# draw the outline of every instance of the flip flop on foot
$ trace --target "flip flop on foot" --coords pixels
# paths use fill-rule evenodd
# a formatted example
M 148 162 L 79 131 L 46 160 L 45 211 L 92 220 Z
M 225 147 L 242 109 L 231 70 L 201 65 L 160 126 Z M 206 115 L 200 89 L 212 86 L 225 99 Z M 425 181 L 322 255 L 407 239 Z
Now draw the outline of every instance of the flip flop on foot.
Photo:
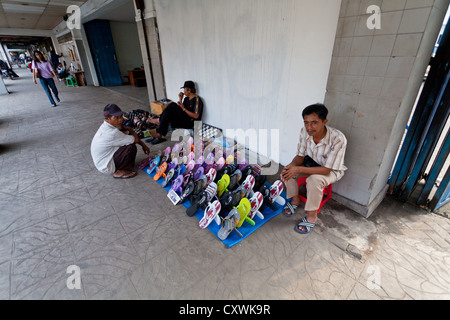
M 313 230 L 317 223 L 317 220 L 316 223 L 312 223 L 308 222 L 307 218 L 305 217 L 295 228 L 296 231 L 302 234 L 310 234 Z
M 159 126 L 160 125 L 160 121 L 159 118 L 154 118 L 156 119 L 150 118 L 149 117 L 148 122 L 149 122 L 151 123 Z
M 127 179 L 134 178 L 137 174 L 137 172 L 131 171 L 132 172 L 127 172 L 121 175 L 117 176 L 113 176 L 115 180 L 116 179 Z
M 155 139 L 151 141 L 152 146 L 153 145 L 156 145 L 166 141 L 166 139 L 164 139 L 162 135 L 158 133 L 154 134 L 151 134 L 152 137 L 155 138 Z
M 150 142 L 152 143 L 150 144 L 155 145 L 160 144 L 168 140 L 164 139 L 165 138 L 156 138 Z
M 299 205 L 295 205 L 289 202 L 287 202 L 286 205 L 283 210 L 284 214 L 288 217 L 292 217 L 294 214 Z

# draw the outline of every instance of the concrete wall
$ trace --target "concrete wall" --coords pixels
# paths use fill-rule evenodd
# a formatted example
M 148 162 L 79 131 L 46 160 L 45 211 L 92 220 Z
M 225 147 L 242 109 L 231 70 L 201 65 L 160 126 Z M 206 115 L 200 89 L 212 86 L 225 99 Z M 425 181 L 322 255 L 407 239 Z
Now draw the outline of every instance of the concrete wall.
M 0 77 L 0 95 L 4 95 L 9 94 L 9 91 L 7 89 L 5 84 L 3 80 L 3 77 Z
M 3 80 L 3 78 L 0 74 L 0 95 L 10 94 L 9 93 L 9 91 L 7 89 L 5 84 Z M 6 56 L 6 54 L 3 47 L 3 45 L 0 41 L 0 60 L 2 60 L 7 63 L 8 63 Z
M 295 155 L 300 130 L 303 124 L 300 112 L 308 105 L 324 101 L 326 87 L 340 8 L 341 0 L 284 0 L 280 1 L 266 0 L 170 0 L 155 0 L 155 7 L 160 39 L 166 87 L 168 98 L 176 99 L 185 80 L 193 80 L 198 84 L 199 92 L 205 103 L 204 122 L 225 129 L 280 129 L 280 162 L 287 165 Z
M 136 22 L 130 23 L 110 21 L 111 30 L 113 38 L 119 67 L 123 82 L 127 82 L 128 71 L 136 68 L 140 68 L 143 64 Z
M 346 158 L 346 165 L 350 168 L 344 178 L 334 186 L 333 193 L 337 200 L 365 216 L 369 216 L 375 209 L 386 194 L 388 178 L 408 120 L 418 93 L 449 3 L 449 0 L 373 0 L 369 1 L 343 0 L 325 101 L 326 105 L 331 106 L 330 123 L 345 133 L 349 143 Z M 381 29 L 370 30 L 366 25 L 370 15 L 366 13 L 368 5 L 378 5 L 381 9 Z

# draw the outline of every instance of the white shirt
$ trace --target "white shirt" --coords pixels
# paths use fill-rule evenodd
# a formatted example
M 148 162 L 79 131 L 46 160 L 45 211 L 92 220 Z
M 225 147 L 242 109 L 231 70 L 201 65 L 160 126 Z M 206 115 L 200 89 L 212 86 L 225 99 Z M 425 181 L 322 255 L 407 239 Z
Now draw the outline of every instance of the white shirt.
M 112 174 L 116 171 L 113 157 L 116 151 L 121 147 L 134 143 L 134 137 L 123 133 L 119 129 L 104 121 L 93 138 L 91 145 L 91 154 L 95 165 L 98 170 L 103 173 Z
M 314 138 L 308 134 L 305 128 L 302 128 L 299 141 L 297 155 L 304 158 L 307 155 L 320 165 L 326 168 L 342 172 L 347 170 L 347 168 L 344 164 L 344 161 L 347 144 L 347 139 L 343 133 L 336 129 L 326 126 L 327 132 L 324 138 L 317 144 L 314 142 Z

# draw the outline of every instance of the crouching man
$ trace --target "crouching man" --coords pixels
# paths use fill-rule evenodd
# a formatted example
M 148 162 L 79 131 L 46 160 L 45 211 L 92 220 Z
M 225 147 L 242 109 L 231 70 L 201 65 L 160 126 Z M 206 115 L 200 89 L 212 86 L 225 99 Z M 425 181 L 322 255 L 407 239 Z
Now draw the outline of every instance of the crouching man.
M 140 144 L 146 156 L 150 152 L 149 148 L 141 141 L 132 128 L 122 125 L 124 112 L 115 104 L 108 104 L 104 109 L 104 121 L 93 138 L 91 145 L 91 153 L 95 166 L 101 173 L 112 174 L 115 179 L 127 179 L 135 177 L 137 173 L 134 169 L 137 150 L 136 144 Z M 128 130 L 128 134 L 124 133 Z

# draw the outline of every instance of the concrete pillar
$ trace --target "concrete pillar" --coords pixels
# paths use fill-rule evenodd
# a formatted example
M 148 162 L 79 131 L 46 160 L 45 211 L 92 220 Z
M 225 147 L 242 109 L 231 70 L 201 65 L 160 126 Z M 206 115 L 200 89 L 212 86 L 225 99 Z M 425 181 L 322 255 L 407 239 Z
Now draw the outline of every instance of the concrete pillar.
M 2 43 L 0 41 L 0 60 L 2 60 L 6 62 L 7 62 L 6 52 L 5 51 Z
M 141 11 L 137 9 L 135 3 L 136 15 L 136 19 L 144 67 L 145 72 L 149 97 L 151 101 L 163 99 L 167 97 L 166 92 L 163 69 L 162 64 L 156 18 L 152 0 L 144 0 L 145 8 L 143 15 L 144 15 L 144 20 L 142 20 Z
M 81 66 L 85 74 L 86 81 L 88 85 L 100 86 L 100 85 L 91 52 L 87 38 L 87 37 L 83 24 L 80 29 L 74 29 L 71 31 L 79 56 L 81 62 Z
M 0 76 L 0 95 L 10 94 L 9 93 L 9 91 L 7 89 L 5 84 L 3 80 L 3 77 Z
M 333 198 L 366 217 L 370 216 L 384 198 L 388 187 L 387 182 L 409 118 L 419 91 L 450 1 L 446 0 L 431 0 L 426 2 L 406 1 L 374 1 L 380 5 L 381 13 L 378 17 L 375 10 L 368 10 L 368 1 L 360 0 L 343 0 L 333 54 L 328 83 L 325 104 L 330 107 L 330 126 L 336 127 L 346 134 L 348 141 L 346 164 L 349 169 L 343 179 L 333 187 Z M 377 19 L 381 24 L 379 29 L 376 25 Z
M 7 57 L 7 53 L 6 53 L 3 45 L 0 41 L 0 60 L 2 60 L 9 64 L 9 61 Z M 8 91 L 1 75 L 0 76 L 0 95 L 10 94 L 9 93 L 9 91 Z
M 8 49 L 6 45 L 2 44 L 3 45 L 0 45 L 1 48 L 0 49 L 2 51 L 5 58 L 4 62 L 5 61 L 11 68 L 12 66 L 12 65 L 10 57 L 11 57 L 9 53 Z

